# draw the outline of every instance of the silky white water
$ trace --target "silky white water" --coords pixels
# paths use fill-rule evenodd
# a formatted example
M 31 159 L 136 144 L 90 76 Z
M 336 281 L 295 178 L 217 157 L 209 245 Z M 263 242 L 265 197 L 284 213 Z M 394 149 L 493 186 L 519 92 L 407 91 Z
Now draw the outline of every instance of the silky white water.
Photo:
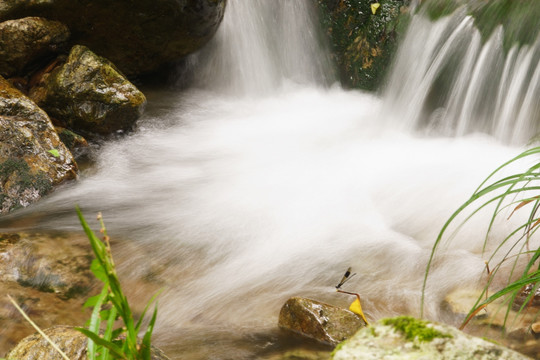
M 337 85 L 329 86 L 328 61 L 305 3 L 273 0 L 230 0 L 221 33 L 204 53 L 193 59 L 194 69 L 202 74 L 197 87 L 181 92 L 150 92 L 148 111 L 133 134 L 106 144 L 97 152 L 97 166 L 83 172 L 77 182 L 60 189 L 39 204 L 13 215 L 14 219 L 44 213 L 41 229 L 80 231 L 73 209 L 77 202 L 88 217 L 102 210 L 110 235 L 127 238 L 146 249 L 145 258 L 123 258 L 123 276 L 141 276 L 139 269 L 150 263 L 165 265 L 163 291 L 159 299 L 159 317 L 156 332 L 158 343 L 180 344 L 193 329 L 203 339 L 213 332 L 248 333 L 275 328 L 280 307 L 291 296 L 311 297 L 345 306 L 354 299 L 335 292 L 335 286 L 349 265 L 356 274 L 343 288 L 360 293 L 369 320 L 396 314 L 419 315 L 422 280 L 433 242 L 445 221 L 492 170 L 521 151 L 519 146 L 507 146 L 491 134 L 466 132 L 454 138 L 455 131 L 432 133 L 402 127 L 396 120 L 400 108 L 403 121 L 419 116 L 421 101 L 404 106 L 403 94 L 380 96 L 342 89 Z M 490 214 L 481 214 L 439 252 L 427 288 L 426 316 L 440 320 L 440 301 L 454 288 L 472 286 L 485 280 L 482 248 Z M 219 346 L 210 353 L 219 358 L 253 356 L 253 349 L 241 353 Z M 488 247 L 493 248 L 510 226 L 510 222 L 497 223 Z M 447 26 L 444 20 L 434 25 L 418 19 L 413 25 L 423 28 Z M 414 74 L 393 74 L 407 84 Z

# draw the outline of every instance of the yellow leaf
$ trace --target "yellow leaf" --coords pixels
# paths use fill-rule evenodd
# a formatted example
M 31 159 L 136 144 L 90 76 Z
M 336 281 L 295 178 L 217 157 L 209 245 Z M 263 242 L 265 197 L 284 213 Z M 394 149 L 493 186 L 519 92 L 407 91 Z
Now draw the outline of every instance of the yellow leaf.
M 366 324 L 369 324 L 367 320 L 364 315 L 359 298 L 358 298 L 350 305 L 349 310 L 354 313 L 360 316 L 364 320 Z
M 372 3 L 371 6 L 372 13 L 375 15 L 377 10 L 380 6 L 380 3 Z

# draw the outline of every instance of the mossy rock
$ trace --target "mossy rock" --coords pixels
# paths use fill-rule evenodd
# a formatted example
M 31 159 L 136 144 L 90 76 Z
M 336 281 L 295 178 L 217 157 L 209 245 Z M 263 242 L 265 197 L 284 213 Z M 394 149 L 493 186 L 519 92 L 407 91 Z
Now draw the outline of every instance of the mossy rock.
M 71 153 L 60 140 L 46 113 L 27 97 L 13 87 L 4 79 L 0 76 L 0 215 L 21 207 L 25 207 L 37 201 L 43 196 L 50 192 L 54 186 L 76 177 L 77 166 Z
M 107 58 L 120 68 L 123 73 L 130 75 L 145 73 L 156 70 L 165 63 L 177 60 L 201 48 L 212 38 L 223 18 L 226 0 L 113 0 L 9 0 L 0 2 L 0 21 L 20 18 L 28 16 L 38 16 L 59 21 L 67 25 L 72 33 L 72 45 L 79 44 L 87 46 L 98 54 Z
M 397 45 L 399 35 L 404 32 L 409 20 L 408 9 L 409 0 L 383 0 L 377 1 L 380 5 L 374 14 L 371 8 L 373 1 L 365 0 L 318 0 L 323 28 L 326 30 L 331 40 L 333 55 L 340 71 L 342 83 L 347 86 L 368 90 L 375 90 L 380 86 L 384 79 Z
M 504 30 L 503 47 L 507 51 L 514 45 L 522 46 L 534 43 L 537 39 L 540 32 L 540 2 L 536 0 L 494 0 L 486 1 L 476 0 L 472 1 L 460 0 L 426 0 L 421 3 L 418 12 L 426 14 L 432 20 L 436 20 L 444 16 L 450 15 L 459 8 L 463 8 L 466 13 L 473 17 L 476 26 L 479 30 L 485 42 L 494 32 L 497 27 L 503 26 Z
M 468 335 L 450 326 L 421 320 L 406 316 L 384 319 L 366 328 L 359 331 L 349 339 L 337 346 L 332 356 L 333 360 L 368 359 L 406 360 L 420 359 L 441 360 L 449 359 L 518 360 L 524 360 L 529 358 L 514 351 L 489 341 Z
M 77 45 L 73 47 L 65 63 L 49 73 L 44 75 L 39 85 L 30 91 L 30 97 L 49 114 L 57 120 L 62 126 L 84 134 L 109 134 L 120 130 L 124 131 L 130 129 L 143 112 L 146 104 L 146 98 L 110 61 L 97 55 L 84 46 Z

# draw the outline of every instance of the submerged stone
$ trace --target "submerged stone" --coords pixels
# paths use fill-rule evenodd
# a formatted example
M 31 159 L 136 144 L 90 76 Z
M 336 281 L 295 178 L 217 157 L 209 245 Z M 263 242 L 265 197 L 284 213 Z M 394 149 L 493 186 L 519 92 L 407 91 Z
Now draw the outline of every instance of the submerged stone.
M 124 76 L 111 62 L 104 58 L 98 56 L 84 46 L 74 46 L 65 64 L 58 67 L 50 73 L 44 74 L 39 85 L 31 90 L 30 96 L 58 122 L 65 127 L 85 133 L 109 134 L 118 131 L 129 130 L 144 111 L 146 100 L 145 96 L 130 82 Z
M 428 359 L 433 360 L 460 359 L 504 360 L 524 360 L 529 358 L 512 350 L 488 341 L 468 335 L 450 326 L 429 322 L 408 317 L 399 317 L 390 319 L 385 319 L 359 331 L 353 336 L 338 346 L 333 355 L 333 360 L 375 359 L 398 360 Z
M 26 207 L 51 191 L 54 186 L 76 177 L 77 166 L 71 153 L 60 140 L 47 114 L 42 110 L 31 100 L 16 89 L 12 85 L 0 76 L 0 214 L 22 207 Z
M 52 21 L 37 17 L 28 17 L 20 19 L 7 21 L 0 23 L 0 75 L 7 77 L 12 75 L 19 74 L 28 66 L 43 59 L 60 52 L 66 45 L 70 35 L 68 28 L 63 24 L 57 21 Z
M 354 334 L 360 328 L 366 326 L 365 322 L 355 314 L 348 310 L 313 300 L 297 297 L 293 297 L 284 304 L 279 315 L 279 324 L 280 328 L 292 331 L 299 334 L 322 342 L 334 345 Z

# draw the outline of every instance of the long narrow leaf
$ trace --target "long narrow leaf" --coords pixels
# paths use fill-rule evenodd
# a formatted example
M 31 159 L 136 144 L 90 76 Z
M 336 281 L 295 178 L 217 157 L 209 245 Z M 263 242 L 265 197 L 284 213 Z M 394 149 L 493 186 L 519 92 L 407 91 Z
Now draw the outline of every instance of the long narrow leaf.
M 110 341 L 105 340 L 99 336 L 88 330 L 84 328 L 75 328 L 97 344 L 104 347 L 108 349 L 117 357 L 121 359 L 125 359 L 127 360 L 127 358 L 122 349 L 112 342 Z
M 101 321 L 100 317 L 100 313 L 101 309 L 103 303 L 107 297 L 108 293 L 108 288 L 107 284 L 105 284 L 93 309 L 88 330 L 95 334 L 99 334 Z M 89 359 L 95 359 L 96 353 L 96 346 L 95 342 L 91 339 L 89 339 L 87 349 L 88 347 L 88 355 Z

